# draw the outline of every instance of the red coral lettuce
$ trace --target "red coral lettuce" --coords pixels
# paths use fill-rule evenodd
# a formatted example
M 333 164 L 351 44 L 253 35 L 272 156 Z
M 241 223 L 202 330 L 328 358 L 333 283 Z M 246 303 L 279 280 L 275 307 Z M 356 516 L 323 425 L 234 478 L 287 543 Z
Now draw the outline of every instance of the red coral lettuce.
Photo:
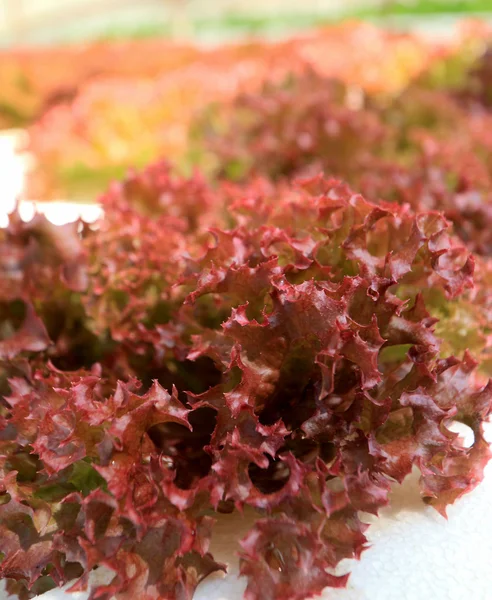
M 391 480 L 402 481 L 415 464 L 421 471 L 421 495 L 440 511 L 476 484 L 490 455 L 482 435 L 482 423 L 491 411 L 491 387 L 477 385 L 472 357 L 441 357 L 435 321 L 425 306 L 438 293 L 444 307 L 472 286 L 474 259 L 448 235 L 448 223 L 439 212 L 414 213 L 406 206 L 372 204 L 336 180 L 319 177 L 287 186 L 258 181 L 247 187 L 224 185 L 213 191 L 200 178 L 176 179 L 162 163 L 133 176 L 103 197 L 106 215 L 95 227 L 55 228 L 44 224 L 12 225 L 2 241 L 3 281 L 8 282 L 15 264 L 15 282 L 4 302 L 19 300 L 26 305 L 26 320 L 15 331 L 19 319 L 7 303 L 2 318 L 2 400 L 0 406 L 0 573 L 21 598 L 77 577 L 73 590 L 85 588 L 92 567 L 103 564 L 115 573 L 109 585 L 92 589 L 90 598 L 190 599 L 197 584 L 211 572 L 225 568 L 208 552 L 215 514 L 250 507 L 258 513 L 258 521 L 241 544 L 241 573 L 248 577 L 247 599 L 301 599 L 347 580 L 329 574 L 341 559 L 360 555 L 367 544 L 359 511 L 375 513 L 387 503 Z M 475 443 L 465 450 L 448 427 L 451 420 L 461 421 L 474 429 Z M 29 255 L 32 243 L 40 250 Z

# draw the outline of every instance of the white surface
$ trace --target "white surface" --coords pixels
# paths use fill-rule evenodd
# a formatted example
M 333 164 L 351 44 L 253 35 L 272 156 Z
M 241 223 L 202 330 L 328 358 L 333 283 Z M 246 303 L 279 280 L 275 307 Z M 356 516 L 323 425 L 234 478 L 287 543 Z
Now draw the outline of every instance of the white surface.
M 381 518 L 372 518 L 368 534 L 372 547 L 363 554 L 360 561 L 345 561 L 340 572 L 351 570 L 352 574 L 347 588 L 343 590 L 326 590 L 322 598 L 334 600 L 492 600 L 492 464 L 487 467 L 485 479 L 479 487 L 448 510 L 449 520 L 445 520 L 432 509 L 424 506 L 419 497 L 416 478 L 409 478 L 402 486 L 395 486 L 389 507 L 381 511 Z M 212 576 L 200 585 L 194 600 L 240 600 L 245 587 L 245 581 L 237 579 L 238 565 L 234 556 L 237 549 L 237 541 L 246 534 L 253 520 L 234 515 L 222 516 L 216 527 L 211 550 L 218 561 L 230 563 L 230 573 L 227 577 Z M 7 143 L 0 137 L 0 183 L 3 195 L 0 206 L 0 224 L 14 205 L 16 195 L 21 192 L 23 167 L 13 153 L 12 139 Z M 59 223 L 73 220 L 80 216 L 95 219 L 100 209 L 95 206 L 61 202 L 40 207 L 50 219 Z M 86 600 L 89 593 L 66 594 L 61 590 L 56 590 L 39 597 L 45 600 Z M 27 219 L 33 203 L 25 202 L 21 206 Z M 94 576 L 102 580 L 109 575 L 101 571 Z M 6 600 L 7 596 L 0 588 L 0 600 Z
M 101 207 L 95 204 L 72 203 L 67 201 L 45 202 L 39 202 L 22 200 L 19 205 L 19 211 L 22 219 L 26 221 L 31 220 L 36 211 L 45 214 L 48 219 L 56 225 L 60 225 L 75 221 L 80 218 L 87 222 L 93 222 L 97 220 L 102 212 Z M 1 224 L 1 216 L 0 218 L 0 226 Z
M 28 167 L 28 159 L 25 154 L 18 154 L 17 150 L 22 145 L 25 140 L 25 133 L 19 130 L 0 131 L 0 226 L 4 226 L 6 214 L 14 208 L 17 197 L 21 195 L 24 189 L 24 183 L 25 177 Z

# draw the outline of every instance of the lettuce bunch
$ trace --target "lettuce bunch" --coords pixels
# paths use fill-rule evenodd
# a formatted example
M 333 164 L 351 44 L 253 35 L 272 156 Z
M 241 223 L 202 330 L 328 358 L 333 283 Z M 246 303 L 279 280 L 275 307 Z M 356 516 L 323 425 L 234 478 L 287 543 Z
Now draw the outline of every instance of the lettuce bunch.
M 388 502 L 389 487 L 419 468 L 422 499 L 440 512 L 479 482 L 490 453 L 481 429 L 492 408 L 492 387 L 476 374 L 477 363 L 467 351 L 453 357 L 453 344 L 438 334 L 456 302 L 472 293 L 475 258 L 450 233 L 449 223 L 440 212 L 416 211 L 407 205 L 370 202 L 338 180 L 320 176 L 276 183 L 258 178 L 244 184 L 220 182 L 212 188 L 198 173 L 187 179 L 176 176 L 166 163 L 158 163 L 112 186 L 101 199 L 105 215 L 95 225 L 77 223 L 57 228 L 39 216 L 24 224 L 15 213 L 0 238 L 0 386 L 0 575 L 21 600 L 74 579 L 71 591 L 85 589 L 91 569 L 104 564 L 115 574 L 109 584 L 91 589 L 91 599 L 191 599 L 198 583 L 213 571 L 225 570 L 208 548 L 218 514 L 251 508 L 258 520 L 240 544 L 241 574 L 248 578 L 247 600 L 302 599 L 331 586 L 343 586 L 348 578 L 332 574 L 340 559 L 359 556 L 367 545 L 361 512 L 375 513 Z M 456 420 L 473 429 L 474 443 L 466 449 L 449 427 Z M 430 314 L 428 306 L 440 307 L 441 322 Z

